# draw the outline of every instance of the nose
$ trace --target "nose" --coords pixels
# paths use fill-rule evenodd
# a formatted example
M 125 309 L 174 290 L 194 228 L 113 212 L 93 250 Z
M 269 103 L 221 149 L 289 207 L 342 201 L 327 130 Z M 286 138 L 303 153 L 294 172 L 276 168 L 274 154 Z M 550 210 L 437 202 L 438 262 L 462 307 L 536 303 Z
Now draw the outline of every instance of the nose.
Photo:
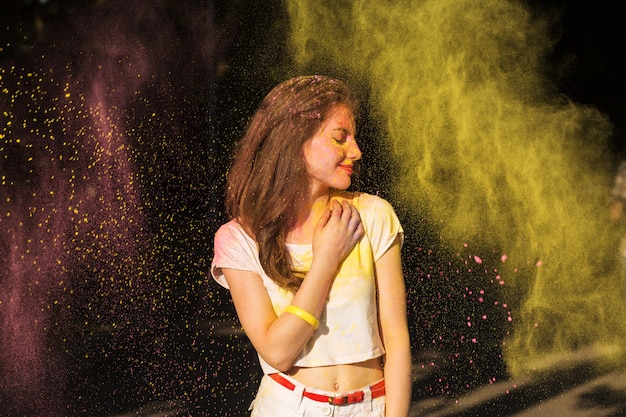
M 355 160 L 353 161 L 360 160 L 362 156 L 362 155 L 361 151 L 355 139 L 352 140 L 348 142 L 348 147 L 346 156 L 350 159 Z

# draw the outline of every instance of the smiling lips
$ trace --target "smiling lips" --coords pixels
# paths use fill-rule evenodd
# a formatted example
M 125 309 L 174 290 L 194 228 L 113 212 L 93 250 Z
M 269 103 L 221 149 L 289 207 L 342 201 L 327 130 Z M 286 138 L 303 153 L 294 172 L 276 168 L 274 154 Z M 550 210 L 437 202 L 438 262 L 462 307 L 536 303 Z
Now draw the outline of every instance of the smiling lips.
M 344 170 L 350 175 L 352 175 L 353 171 L 353 169 L 352 165 L 339 165 L 340 168 Z

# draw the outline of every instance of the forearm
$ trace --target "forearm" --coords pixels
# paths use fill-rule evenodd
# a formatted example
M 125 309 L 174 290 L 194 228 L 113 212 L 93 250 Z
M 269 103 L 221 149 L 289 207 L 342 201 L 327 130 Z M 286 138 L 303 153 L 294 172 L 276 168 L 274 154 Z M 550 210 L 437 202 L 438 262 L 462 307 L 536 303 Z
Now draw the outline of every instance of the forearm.
M 266 360 L 276 368 L 283 371 L 288 370 L 314 332 L 313 326 L 298 316 L 288 313 L 283 313 L 269 326 L 266 337 Z M 313 262 L 310 269 L 301 286 L 295 294 L 291 304 L 309 313 L 319 320 L 324 308 L 330 287 L 335 273 L 335 269 L 322 264 Z
M 309 312 L 317 318 L 319 318 L 324 309 L 333 279 L 337 272 L 337 267 L 332 267 L 330 264 L 314 259 L 308 272 L 300 287 L 294 296 L 291 304 L 295 305 Z
M 357 210 L 346 201 L 341 205 L 334 200 L 332 210 L 324 213 L 315 227 L 312 244 L 313 258 L 308 272 L 299 289 L 291 300 L 292 312 L 283 312 L 277 316 L 275 308 L 260 275 L 252 272 L 224 268 L 223 272 L 228 283 L 239 318 L 246 333 L 257 351 L 266 362 L 278 370 L 285 371 L 289 370 L 302 349 L 310 338 L 321 315 L 339 264 L 352 249 L 363 235 L 363 227 Z
M 412 382 L 412 373 L 411 369 L 412 363 L 408 334 L 403 340 L 399 340 L 387 349 L 384 367 L 384 372 L 386 392 L 386 417 L 404 417 L 408 416 L 411 398 Z

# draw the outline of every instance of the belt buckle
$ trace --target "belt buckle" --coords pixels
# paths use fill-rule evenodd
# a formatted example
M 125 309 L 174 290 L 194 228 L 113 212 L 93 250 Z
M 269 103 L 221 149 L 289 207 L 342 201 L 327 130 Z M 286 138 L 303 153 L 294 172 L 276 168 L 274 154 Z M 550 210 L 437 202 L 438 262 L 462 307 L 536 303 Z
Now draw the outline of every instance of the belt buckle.
M 334 405 L 344 405 L 358 403 L 364 400 L 364 391 L 359 391 L 345 395 L 332 397 L 328 397 L 329 404 Z
M 332 405 L 344 405 L 348 403 L 348 396 L 329 396 L 328 399 L 329 404 Z

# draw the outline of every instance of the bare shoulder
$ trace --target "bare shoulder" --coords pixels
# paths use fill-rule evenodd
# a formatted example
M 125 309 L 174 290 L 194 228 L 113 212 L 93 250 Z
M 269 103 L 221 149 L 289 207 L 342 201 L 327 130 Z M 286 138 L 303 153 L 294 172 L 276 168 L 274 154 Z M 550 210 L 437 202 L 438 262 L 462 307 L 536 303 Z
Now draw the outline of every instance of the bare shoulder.
M 372 198 L 377 198 L 377 197 L 366 193 L 355 191 L 349 191 L 335 190 L 331 195 L 331 200 L 337 200 L 338 202 L 347 201 L 353 205 L 358 208 L 362 203 L 362 202 L 366 202 Z
M 346 200 L 356 207 L 362 214 L 365 211 L 377 212 L 380 210 L 386 211 L 393 210 L 393 208 L 389 202 L 380 196 L 363 192 L 353 191 L 335 191 L 330 198 L 340 202 Z

